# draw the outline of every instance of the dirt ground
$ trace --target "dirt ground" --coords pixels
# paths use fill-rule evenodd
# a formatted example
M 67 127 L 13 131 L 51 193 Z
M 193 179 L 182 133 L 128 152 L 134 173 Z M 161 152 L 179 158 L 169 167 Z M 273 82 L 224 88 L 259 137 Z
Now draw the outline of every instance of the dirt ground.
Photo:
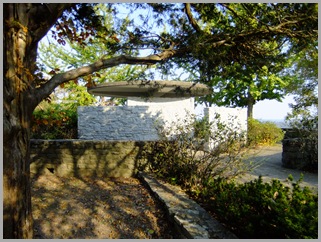
M 57 238 L 58 239 L 69 239 L 73 238 L 88 239 L 119 239 L 123 238 L 132 239 L 143 239 L 150 238 L 155 239 L 162 238 L 167 239 L 176 238 L 171 228 L 160 205 L 153 198 L 139 180 L 134 178 L 113 178 L 105 180 L 94 180 L 78 179 L 73 177 L 69 178 L 62 178 L 50 173 L 32 180 L 32 206 L 34 221 L 34 238 L 45 239 Z

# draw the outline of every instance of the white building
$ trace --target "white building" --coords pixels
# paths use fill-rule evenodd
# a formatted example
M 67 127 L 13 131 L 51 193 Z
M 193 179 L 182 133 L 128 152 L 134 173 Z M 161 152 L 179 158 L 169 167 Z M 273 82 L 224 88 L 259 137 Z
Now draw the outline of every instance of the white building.
M 154 141 L 159 139 L 157 128 L 160 124 L 163 129 L 167 129 L 174 125 L 188 124 L 189 118 L 195 113 L 194 106 L 194 96 L 199 96 L 207 94 L 207 87 L 204 85 L 182 82 L 163 82 L 159 81 L 163 88 L 157 86 L 157 90 L 152 90 L 154 96 L 147 98 L 134 97 L 137 95 L 141 95 L 145 92 L 151 92 L 150 84 L 142 86 L 142 85 L 135 83 L 128 84 L 128 82 L 104 84 L 88 91 L 97 95 L 129 97 L 127 102 L 127 106 L 90 106 L 78 108 L 78 138 L 90 140 L 122 140 L 145 141 Z M 241 132 L 247 129 L 247 121 L 246 110 L 230 108 L 215 107 L 211 108 L 205 108 L 204 113 L 209 119 L 209 122 L 215 121 L 216 114 L 220 114 L 222 122 L 230 123 L 231 118 L 234 117 L 235 128 Z M 215 142 L 212 139 L 209 143 L 209 148 L 214 146 Z M 189 93 L 181 92 L 183 87 Z M 179 86 L 180 92 L 175 92 Z

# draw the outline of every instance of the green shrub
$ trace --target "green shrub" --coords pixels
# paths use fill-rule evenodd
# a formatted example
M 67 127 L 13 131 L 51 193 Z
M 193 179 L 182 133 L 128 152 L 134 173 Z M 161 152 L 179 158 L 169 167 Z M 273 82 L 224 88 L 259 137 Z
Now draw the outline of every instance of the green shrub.
M 252 146 L 261 145 L 272 145 L 282 140 L 284 136 L 284 132 L 273 123 L 271 122 L 261 122 L 257 120 L 253 119 L 248 119 L 248 145 Z
M 204 120 L 192 121 L 187 120 L 184 126 L 174 126 L 169 130 L 160 130 L 161 140 L 156 142 L 150 142 L 142 152 L 143 159 L 148 161 L 149 169 L 162 179 L 170 183 L 181 186 L 192 198 L 198 202 L 239 237 L 248 239 L 277 238 L 281 239 L 288 238 L 318 238 L 318 196 L 314 194 L 306 187 L 302 189 L 300 185 L 301 179 L 292 185 L 292 189 L 286 187 L 278 180 L 274 180 L 270 183 L 263 183 L 262 178 L 243 184 L 236 184 L 231 178 L 253 168 L 255 164 L 250 167 L 245 166 L 242 155 L 244 149 L 242 136 L 217 120 L 216 124 L 209 125 Z M 215 137 L 223 138 L 224 142 L 220 142 L 211 150 L 203 150 L 204 143 Z M 174 137 L 169 135 L 174 130 Z
M 263 183 L 262 178 L 246 183 L 237 185 L 233 182 L 221 178 L 210 181 L 207 187 L 199 194 L 193 194 L 196 199 L 200 202 L 210 211 L 216 214 L 219 220 L 227 225 L 239 238 L 254 239 L 267 239 L 277 238 L 281 239 L 290 238 L 295 239 L 318 238 L 318 196 L 314 194 L 306 187 L 302 189 L 299 184 L 302 180 L 302 176 L 298 182 L 292 184 L 292 189 L 286 187 L 278 180 L 272 180 L 271 183 Z
M 223 125 L 219 118 L 215 122 L 209 125 L 203 120 L 196 120 L 193 116 L 181 123 L 185 124 L 175 126 L 173 125 L 169 128 L 165 129 L 159 126 L 160 141 L 154 142 L 150 142 L 145 148 L 142 155 L 148 162 L 150 172 L 151 171 L 168 182 L 177 184 L 187 189 L 191 189 L 199 192 L 210 177 L 227 177 L 231 178 L 241 174 L 250 170 L 253 166 L 252 164 L 248 165 L 243 162 L 243 157 L 242 153 L 245 140 L 243 134 L 234 130 L 227 125 Z M 221 142 L 216 144 L 215 148 L 211 149 L 204 149 L 204 147 L 210 137 L 214 137 Z M 175 134 L 174 137 L 169 134 Z
M 42 109 L 36 109 L 33 114 L 31 130 L 31 138 L 38 139 L 70 139 L 77 138 L 77 113 L 75 109 L 70 109 L 65 106 L 62 106 L 58 104 L 51 104 Z
M 96 102 L 96 100 L 93 95 L 89 94 L 86 87 L 77 83 L 77 81 L 73 81 L 62 84 L 55 94 L 53 94 L 45 100 L 42 101 L 36 108 L 33 113 L 31 132 L 31 137 L 37 139 L 73 139 L 77 138 L 77 108 L 80 106 L 86 106 L 91 105 Z

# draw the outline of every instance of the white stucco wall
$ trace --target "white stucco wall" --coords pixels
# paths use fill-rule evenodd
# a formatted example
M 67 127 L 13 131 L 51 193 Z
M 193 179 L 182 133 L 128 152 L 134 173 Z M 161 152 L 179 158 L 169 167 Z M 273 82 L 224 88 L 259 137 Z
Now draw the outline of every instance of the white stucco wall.
M 146 99 L 131 97 L 132 98 L 128 98 L 127 105 L 128 106 L 147 106 L 160 108 L 161 107 L 170 107 L 174 105 L 175 106 L 181 106 L 185 108 L 190 110 L 194 110 L 194 98 L 157 98 L 153 97 L 153 98 Z
M 240 134 L 244 132 L 247 132 L 247 109 L 243 108 L 236 108 L 216 107 L 212 107 L 208 108 L 204 108 L 204 115 L 208 118 L 209 122 L 213 122 L 217 121 L 217 115 L 219 115 L 220 122 L 221 122 L 229 127 L 233 130 Z M 213 139 L 210 139 L 208 144 L 206 148 L 209 149 L 213 148 L 216 144 L 220 142 L 220 141 L 217 137 L 213 137 Z M 212 127 L 212 132 L 215 133 L 215 129 L 216 127 L 214 124 Z

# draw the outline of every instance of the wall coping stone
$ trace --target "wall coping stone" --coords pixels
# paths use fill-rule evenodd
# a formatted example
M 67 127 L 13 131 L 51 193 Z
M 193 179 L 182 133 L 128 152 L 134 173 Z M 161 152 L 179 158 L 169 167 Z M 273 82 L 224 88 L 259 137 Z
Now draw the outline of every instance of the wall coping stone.
M 167 214 L 170 220 L 183 238 L 194 239 L 237 239 L 237 236 L 231 232 L 215 219 L 204 209 L 198 204 L 192 200 L 178 187 L 156 180 L 152 175 L 142 172 L 137 173 L 138 178 L 142 180 L 152 192 L 158 200 L 162 203 L 167 211 Z

